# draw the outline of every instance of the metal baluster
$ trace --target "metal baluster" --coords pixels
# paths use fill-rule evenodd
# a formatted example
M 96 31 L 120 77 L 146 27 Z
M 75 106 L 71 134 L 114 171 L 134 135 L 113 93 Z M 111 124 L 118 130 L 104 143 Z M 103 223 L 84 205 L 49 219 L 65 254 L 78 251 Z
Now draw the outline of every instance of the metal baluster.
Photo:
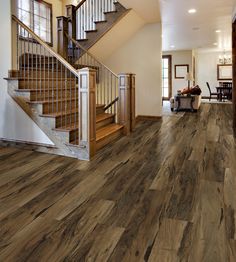
M 63 65 L 63 67 L 65 71 L 65 75 L 64 76 L 65 78 L 63 82 L 64 84 L 65 91 L 65 95 L 64 104 L 65 112 L 67 112 L 67 75 L 66 77 L 67 72 L 65 67 Z M 67 126 L 67 116 L 66 114 L 65 121 L 65 126 Z
M 55 79 L 54 73 L 55 75 L 54 70 L 54 57 L 51 57 L 52 65 L 52 75 L 53 79 L 52 86 L 53 84 L 52 93 L 53 102 L 52 107 L 52 112 L 54 112 L 54 77 Z
M 80 37 L 77 39 L 81 39 L 81 31 L 82 33 L 81 28 L 82 24 L 81 26 L 82 20 L 82 10 L 80 7 L 79 12 L 79 26 L 78 27 L 79 33 L 78 37 Z
M 78 80 L 76 76 L 74 76 L 74 93 L 75 103 L 75 107 L 76 111 L 75 109 L 74 120 L 74 126 L 76 127 L 77 120 L 79 124 L 79 119 L 77 117 L 77 112 L 79 112 L 79 109 L 77 109 L 77 105 L 76 102 L 78 98 L 78 107 L 80 102 L 79 99 L 79 90 L 77 93 L 77 91 L 79 87 L 79 85 L 77 89 L 76 83 L 77 81 Z
M 36 43 L 36 68 L 35 66 L 36 70 L 36 89 L 38 93 L 38 43 Z
M 102 96 L 103 92 L 103 68 L 101 65 L 100 72 L 100 80 L 99 78 L 100 84 L 100 99 L 102 105 L 103 103 L 103 94 Z
M 60 62 L 60 80 L 61 94 L 61 100 L 60 105 L 61 103 L 60 109 L 61 107 L 61 112 L 63 112 L 62 99 L 63 99 L 63 88 L 62 84 L 63 80 L 62 77 L 63 79 L 62 69 L 62 65 Z M 61 126 L 63 126 L 63 113 L 61 115 Z M 66 116 L 65 114 L 64 119 Z
M 26 56 L 25 51 L 26 53 L 26 39 L 21 40 L 24 42 L 24 67 L 23 65 L 24 69 L 23 67 L 24 73 L 24 87 L 25 89 L 26 79 L 26 67 L 25 69 L 26 65 Z M 25 28 L 24 30 L 24 38 L 25 36 Z
M 19 31 L 18 33 L 19 29 L 18 31 L 18 25 L 16 25 L 17 34 L 16 38 L 18 39 L 16 39 L 17 43 L 16 47 L 17 51 L 17 58 L 16 65 L 17 63 L 16 67 L 18 71 L 19 70 Z M 12 58 L 12 66 L 14 66 L 13 61 L 13 55 Z M 18 74 L 20 72 L 16 73 Z M 12 31 L 13 33 L 13 30 Z
M 70 112 L 72 112 L 72 88 L 71 84 L 72 80 L 72 76 L 71 71 L 69 71 L 69 75 L 70 87 Z M 72 116 L 71 114 L 70 121 L 70 128 L 72 125 Z
M 28 62 L 27 69 L 27 74 L 28 84 L 28 88 L 30 88 L 29 81 L 29 33 L 27 32 L 28 33 L 27 42 L 27 53 L 28 51 L 27 58 Z
M 50 55 L 48 52 L 47 56 L 48 54 L 47 64 L 48 62 L 47 67 L 47 73 L 48 80 L 47 82 L 48 92 L 49 102 L 50 100 L 50 81 L 52 86 L 52 90 L 54 89 L 53 80 L 53 74 L 50 78 Z M 50 108 L 53 108 L 53 104 L 54 102 L 53 95 L 51 98 L 52 102 L 52 107 Z M 50 103 L 49 104 L 50 106 Z
M 59 97 L 58 88 L 58 60 L 56 60 L 56 100 L 57 100 L 56 105 L 56 109 L 57 113 L 59 110 L 59 106 L 58 101 Z
M 109 72 L 110 78 L 110 85 L 111 83 L 110 90 L 110 101 L 114 101 L 113 100 L 112 92 L 113 94 L 112 90 L 113 91 L 112 89 L 113 87 L 112 83 L 113 85 L 112 77 L 113 79 L 113 75 L 110 73 Z M 112 111 L 113 106 L 112 106 L 110 111 L 112 112 L 110 113 L 113 113 L 113 109 Z
M 40 83 L 40 98 L 42 101 L 42 56 L 41 58 L 42 51 L 42 47 L 40 44 L 40 53 L 39 57 L 40 63 L 39 67 L 40 69 L 40 81 L 39 79 Z
M 82 6 L 83 13 L 82 28 L 82 39 L 86 39 L 85 38 L 84 34 L 86 33 L 84 33 L 85 29 L 85 19 L 86 19 L 85 15 L 86 17 L 85 12 L 85 5 Z
M 33 44 L 33 38 L 31 38 L 31 62 L 32 66 L 31 71 L 32 76 L 31 77 L 32 83 L 34 83 L 33 78 L 34 80 L 34 59 Z M 34 87 L 35 89 L 35 86 Z
M 46 88 L 45 79 L 46 81 L 45 76 L 45 69 L 46 71 L 45 66 L 45 48 L 43 48 L 43 64 L 44 62 L 43 67 L 43 72 L 44 70 L 43 75 L 43 81 L 44 89 L 43 87 L 44 91 L 44 96 L 43 94 L 44 98 L 44 102 L 46 99 Z
M 97 21 L 97 2 L 98 1 L 94 0 L 94 22 Z

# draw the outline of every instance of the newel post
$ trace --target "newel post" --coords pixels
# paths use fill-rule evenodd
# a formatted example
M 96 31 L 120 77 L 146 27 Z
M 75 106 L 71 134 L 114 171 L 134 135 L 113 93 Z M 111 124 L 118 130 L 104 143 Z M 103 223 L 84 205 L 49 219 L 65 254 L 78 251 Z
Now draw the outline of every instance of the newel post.
M 66 59 L 67 59 L 68 55 L 68 39 L 65 35 L 66 32 L 68 35 L 68 18 L 67 18 L 63 16 L 59 16 L 61 17 L 57 17 L 57 41 L 58 47 L 57 45 L 58 52 L 60 55 Z
M 134 74 L 126 73 L 122 73 L 118 75 L 119 77 L 119 123 L 124 126 L 124 133 L 125 135 L 129 135 L 132 130 L 133 132 L 135 125 L 135 76 Z
M 87 68 L 82 68 L 84 69 L 79 70 L 79 126 L 79 139 L 80 143 L 79 146 L 84 147 L 86 150 L 87 159 L 89 160 L 95 154 L 96 148 L 96 70 L 91 69 Z

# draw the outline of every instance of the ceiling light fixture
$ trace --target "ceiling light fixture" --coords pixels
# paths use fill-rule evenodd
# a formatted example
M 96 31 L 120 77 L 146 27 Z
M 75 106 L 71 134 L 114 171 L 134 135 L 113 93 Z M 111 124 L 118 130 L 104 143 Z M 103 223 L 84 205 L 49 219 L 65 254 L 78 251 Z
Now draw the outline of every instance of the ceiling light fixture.
M 187 11 L 189 12 L 187 13 L 193 14 L 197 12 L 197 10 L 195 9 L 191 9 Z
M 216 43 L 213 43 L 213 45 L 218 46 L 218 43 L 214 42 Z
M 171 48 L 175 48 L 175 46 L 173 45 L 170 46 Z
M 217 30 L 214 32 L 219 33 L 221 32 L 221 30 Z
M 231 64 L 232 62 L 232 57 L 229 53 L 229 55 L 227 55 L 225 50 L 224 50 L 222 55 L 219 55 L 219 64 L 223 64 L 223 65 L 227 64 Z

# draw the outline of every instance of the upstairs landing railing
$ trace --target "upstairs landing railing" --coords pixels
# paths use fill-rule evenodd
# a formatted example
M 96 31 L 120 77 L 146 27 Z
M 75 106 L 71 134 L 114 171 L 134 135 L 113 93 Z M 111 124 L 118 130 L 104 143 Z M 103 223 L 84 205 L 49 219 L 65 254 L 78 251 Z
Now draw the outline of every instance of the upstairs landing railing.
M 86 31 L 91 31 L 96 29 L 96 22 L 100 22 L 105 20 L 105 13 L 107 12 L 111 12 L 115 11 L 115 3 L 119 1 L 116 0 L 82 0 L 76 8 L 76 20 L 77 24 L 76 28 L 77 28 L 76 36 L 77 40 L 87 39 L 86 38 Z

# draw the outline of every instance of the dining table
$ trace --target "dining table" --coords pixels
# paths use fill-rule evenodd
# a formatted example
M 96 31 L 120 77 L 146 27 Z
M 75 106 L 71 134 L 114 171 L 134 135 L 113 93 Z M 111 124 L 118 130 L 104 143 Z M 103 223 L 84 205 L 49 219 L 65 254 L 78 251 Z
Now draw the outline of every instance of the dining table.
M 223 97 L 226 96 L 227 96 L 227 99 L 230 99 L 230 96 L 232 96 L 232 86 L 218 86 L 220 87 L 216 87 L 217 91 L 218 95 L 219 93 L 218 100 L 222 102 L 223 101 Z

